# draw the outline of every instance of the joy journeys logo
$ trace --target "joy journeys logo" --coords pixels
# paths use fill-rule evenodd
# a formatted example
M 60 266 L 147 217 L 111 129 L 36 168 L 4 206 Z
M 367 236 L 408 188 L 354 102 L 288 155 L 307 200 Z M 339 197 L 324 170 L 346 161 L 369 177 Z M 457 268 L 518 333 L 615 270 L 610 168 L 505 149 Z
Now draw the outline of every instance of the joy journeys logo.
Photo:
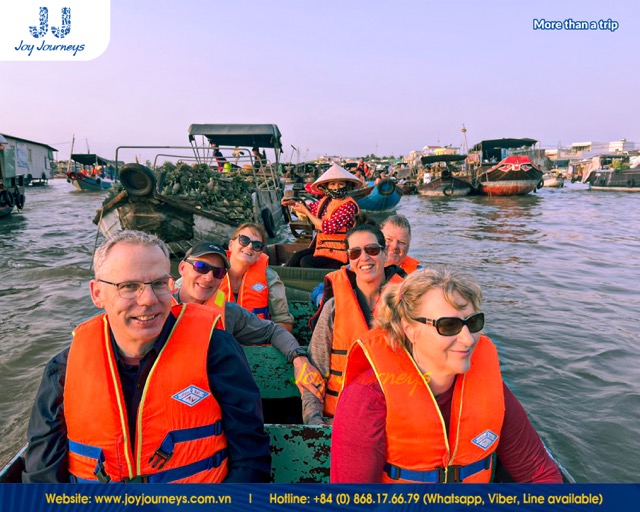
M 79 60 L 84 61 L 96 58 L 105 51 L 109 42 L 110 24 L 110 4 L 109 0 L 32 0 L 22 0 L 11 4 L 11 8 L 0 17 L 0 60 L 11 60 L 58 61 Z

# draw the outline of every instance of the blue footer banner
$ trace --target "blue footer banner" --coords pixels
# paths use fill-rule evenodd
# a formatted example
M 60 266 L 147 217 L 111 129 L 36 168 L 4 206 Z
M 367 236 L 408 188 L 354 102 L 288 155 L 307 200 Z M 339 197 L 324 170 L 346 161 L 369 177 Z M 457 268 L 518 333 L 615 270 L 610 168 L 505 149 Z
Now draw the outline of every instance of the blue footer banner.
M 474 510 L 491 511 L 556 511 L 569 510 L 613 512 L 640 510 L 640 484 L 600 484 L 544 485 L 511 484 L 503 485 L 377 485 L 279 484 L 226 484 L 212 485 L 110 484 L 106 485 L 2 484 L 0 488 L 0 510 L 5 511 L 87 512 L 94 511 L 199 511 L 242 512 L 285 511 L 405 511 L 421 510 L 440 511 Z

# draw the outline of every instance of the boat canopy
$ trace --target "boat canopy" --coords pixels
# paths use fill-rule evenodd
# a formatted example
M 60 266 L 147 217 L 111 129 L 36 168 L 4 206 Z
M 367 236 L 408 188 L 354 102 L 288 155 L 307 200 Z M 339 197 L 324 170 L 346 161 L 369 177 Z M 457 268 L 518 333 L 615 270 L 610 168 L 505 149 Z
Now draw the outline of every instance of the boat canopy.
M 525 146 L 527 147 L 535 145 L 538 141 L 534 139 L 526 138 L 502 138 L 504 139 L 487 140 L 481 141 L 472 147 L 470 151 L 474 151 L 487 150 L 493 148 L 503 148 L 507 149 Z
M 96 165 L 109 166 L 110 161 L 95 154 L 71 154 L 71 160 L 83 165 Z
M 451 154 L 445 154 L 441 155 L 429 155 L 421 157 L 421 163 L 424 165 L 430 164 L 438 162 L 455 162 L 462 161 L 466 159 L 467 155 Z
M 207 138 L 211 144 L 215 144 L 227 146 L 256 146 L 262 148 L 268 148 L 281 149 L 281 134 L 279 128 L 274 124 L 192 124 L 189 128 L 189 140 L 192 144 L 195 140 L 195 136 L 199 135 Z

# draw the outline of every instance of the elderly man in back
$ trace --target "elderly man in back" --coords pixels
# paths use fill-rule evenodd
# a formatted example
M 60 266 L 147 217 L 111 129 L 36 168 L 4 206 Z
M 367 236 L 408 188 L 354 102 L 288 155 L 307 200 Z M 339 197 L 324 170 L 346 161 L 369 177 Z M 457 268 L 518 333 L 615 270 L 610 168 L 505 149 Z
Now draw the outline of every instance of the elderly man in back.
M 33 408 L 28 430 L 28 445 L 23 482 L 98 482 L 169 483 L 266 482 L 270 476 L 269 438 L 264 429 L 259 393 L 241 348 L 233 337 L 216 326 L 217 320 L 211 309 L 194 304 L 172 306 L 173 279 L 170 274 L 169 252 L 165 244 L 153 235 L 135 231 L 122 231 L 104 242 L 94 255 L 95 278 L 89 284 L 94 305 L 106 311 L 76 327 L 71 345 L 48 363 Z
M 421 263 L 408 255 L 411 239 L 411 228 L 408 219 L 402 215 L 393 215 L 386 218 L 381 224 L 381 230 L 384 235 L 387 247 L 388 255 L 386 266 L 393 265 L 400 266 L 408 274 L 422 267 Z

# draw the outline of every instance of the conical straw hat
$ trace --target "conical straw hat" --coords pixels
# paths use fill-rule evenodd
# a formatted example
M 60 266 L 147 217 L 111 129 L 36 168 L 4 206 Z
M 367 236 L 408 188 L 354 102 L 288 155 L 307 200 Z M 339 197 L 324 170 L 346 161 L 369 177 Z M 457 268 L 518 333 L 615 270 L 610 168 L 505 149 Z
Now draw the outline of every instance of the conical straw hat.
M 323 193 L 323 191 L 317 188 L 318 186 L 332 181 L 342 180 L 353 184 L 353 188 L 360 188 L 364 186 L 363 182 L 348 171 L 335 163 L 326 171 L 312 184 L 310 188 L 313 193 Z

